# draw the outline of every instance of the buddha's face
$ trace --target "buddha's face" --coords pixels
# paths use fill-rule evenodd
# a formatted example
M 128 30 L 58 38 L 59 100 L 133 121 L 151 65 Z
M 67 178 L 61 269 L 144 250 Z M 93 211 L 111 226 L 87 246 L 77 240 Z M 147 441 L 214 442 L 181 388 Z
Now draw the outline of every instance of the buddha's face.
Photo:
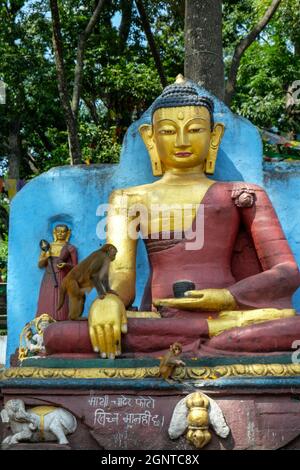
M 205 107 L 195 106 L 188 106 L 186 107 L 162 108 L 155 111 L 153 118 L 153 142 L 156 146 L 159 157 L 166 168 L 189 168 L 203 165 L 208 153 L 212 134 L 211 127 L 211 123 L 209 111 Z
M 64 241 L 66 240 L 68 235 L 68 231 L 67 227 L 61 226 L 56 226 L 54 230 L 55 234 L 56 240 L 60 241 Z

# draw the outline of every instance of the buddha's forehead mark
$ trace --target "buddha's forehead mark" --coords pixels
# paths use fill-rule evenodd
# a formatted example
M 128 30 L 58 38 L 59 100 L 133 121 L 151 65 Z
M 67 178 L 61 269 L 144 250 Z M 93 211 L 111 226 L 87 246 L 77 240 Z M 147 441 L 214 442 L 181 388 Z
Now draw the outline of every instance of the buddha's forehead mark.
M 179 120 L 183 120 L 184 118 L 184 113 L 181 111 L 179 111 L 177 115 L 177 117 Z

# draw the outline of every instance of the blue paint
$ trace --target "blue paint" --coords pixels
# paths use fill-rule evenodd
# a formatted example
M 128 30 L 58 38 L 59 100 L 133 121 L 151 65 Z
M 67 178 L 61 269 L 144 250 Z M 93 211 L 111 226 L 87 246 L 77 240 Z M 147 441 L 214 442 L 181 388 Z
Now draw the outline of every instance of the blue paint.
M 300 208 L 299 204 L 300 198 L 300 164 L 291 162 L 287 163 L 279 162 L 277 163 L 264 163 L 264 186 L 277 212 L 284 231 L 293 252 L 296 258 L 298 265 L 300 265 Z M 296 309 L 300 311 L 300 290 L 299 288 L 293 297 L 293 302 Z
M 155 390 L 170 391 L 175 390 L 179 393 L 190 393 L 199 390 L 234 390 L 245 389 L 250 393 L 258 389 L 280 389 L 290 393 L 300 388 L 300 377 L 231 377 L 212 380 L 206 380 L 186 381 L 181 383 L 175 382 L 171 384 L 161 379 L 32 379 L 28 378 L 8 379 L 0 381 L 0 389 L 10 388 L 37 389 L 52 389 L 95 390 L 117 390 L 122 391 L 127 390 L 148 391 Z
M 151 108 L 140 119 L 130 127 L 124 141 L 119 165 L 99 165 L 55 168 L 34 179 L 16 195 L 11 206 L 9 244 L 8 309 L 8 334 L 7 365 L 11 356 L 19 344 L 19 335 L 25 323 L 34 318 L 43 271 L 37 268 L 40 239 L 52 240 L 52 229 L 55 224 L 61 222 L 68 223 L 73 230 L 70 242 L 78 248 L 80 260 L 99 247 L 100 241 L 96 233 L 96 228 L 101 218 L 97 214 L 97 209 L 100 204 L 107 203 L 110 192 L 114 189 L 154 182 L 147 151 L 138 132 L 139 125 L 150 121 Z M 215 103 L 215 121 L 223 122 L 226 128 L 218 158 L 216 172 L 214 176 L 215 180 L 234 181 L 245 180 L 258 184 L 263 184 L 262 158 L 262 146 L 259 134 L 255 126 L 245 119 L 232 114 L 224 104 L 211 96 Z M 282 204 L 275 185 L 270 183 L 271 194 L 275 205 L 287 231 L 292 238 L 292 245 L 296 254 L 300 255 L 298 241 L 300 232 L 295 223 L 291 231 L 288 221 L 289 213 L 286 204 Z M 137 290 L 136 305 L 139 305 L 146 280 L 149 272 L 144 244 L 139 242 L 137 261 Z M 85 314 L 96 294 L 92 292 L 88 298 Z M 199 88 L 199 94 L 210 95 L 204 90 Z M 298 184 L 294 180 L 289 187 L 290 193 L 292 184 Z

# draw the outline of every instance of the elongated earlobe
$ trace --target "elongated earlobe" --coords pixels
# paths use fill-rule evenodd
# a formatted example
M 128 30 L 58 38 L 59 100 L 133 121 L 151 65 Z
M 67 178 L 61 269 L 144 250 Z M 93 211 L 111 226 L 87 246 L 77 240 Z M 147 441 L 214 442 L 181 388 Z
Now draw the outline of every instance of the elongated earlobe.
M 153 140 L 153 126 L 151 125 L 145 124 L 141 126 L 140 125 L 139 130 L 140 134 L 147 149 L 150 157 L 152 167 L 152 171 L 154 176 L 162 176 L 163 172 L 163 170 L 161 162 L 158 154 L 156 148 L 155 144 Z
M 214 174 L 217 156 L 221 140 L 224 133 L 225 128 L 224 124 L 220 123 L 216 123 L 213 130 L 211 135 L 211 139 L 208 156 L 206 160 L 205 168 L 205 172 L 208 174 Z

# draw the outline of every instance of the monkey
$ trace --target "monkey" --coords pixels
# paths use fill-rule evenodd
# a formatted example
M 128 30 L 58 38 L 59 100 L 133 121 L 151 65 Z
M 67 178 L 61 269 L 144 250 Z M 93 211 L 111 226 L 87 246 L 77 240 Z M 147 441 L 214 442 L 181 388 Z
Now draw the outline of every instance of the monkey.
M 83 312 L 86 298 L 85 293 L 90 291 L 95 287 L 100 298 L 103 299 L 107 293 L 113 293 L 117 295 L 117 293 L 112 290 L 109 285 L 108 275 L 110 263 L 115 259 L 117 252 L 117 248 L 111 244 L 106 244 L 98 250 L 92 253 L 73 268 L 70 271 L 63 280 L 60 289 L 59 305 L 57 310 L 61 309 L 64 303 L 66 292 L 69 297 L 69 320 L 79 320 Z
M 185 366 L 185 363 L 178 358 L 182 352 L 182 345 L 177 342 L 170 345 L 170 349 L 163 357 L 160 362 L 159 369 L 160 376 L 168 382 L 171 383 L 172 375 L 175 370 L 177 366 Z

